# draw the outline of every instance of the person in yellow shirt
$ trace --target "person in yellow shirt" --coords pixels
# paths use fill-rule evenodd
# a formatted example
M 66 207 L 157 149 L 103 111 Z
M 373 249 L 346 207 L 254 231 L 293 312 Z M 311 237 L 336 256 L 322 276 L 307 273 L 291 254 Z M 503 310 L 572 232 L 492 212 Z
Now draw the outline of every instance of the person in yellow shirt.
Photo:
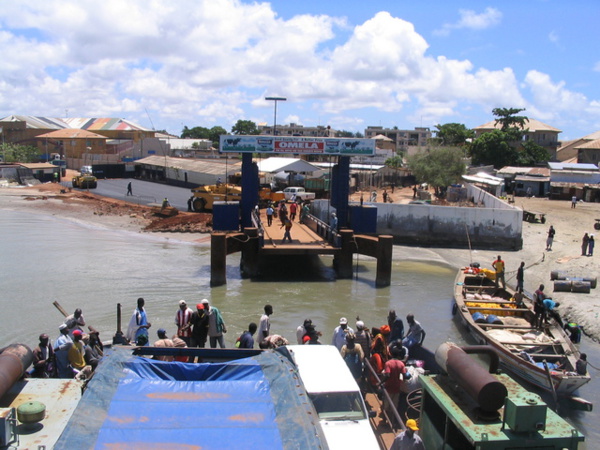
M 77 371 L 81 371 L 86 365 L 84 355 L 85 355 L 84 346 L 82 340 L 83 334 L 81 330 L 77 329 L 73 331 L 73 338 L 74 340 L 72 345 L 68 352 L 68 359 L 71 367 Z
M 497 260 L 496 260 L 492 263 L 492 267 L 495 269 L 496 273 L 496 277 L 495 281 L 496 287 L 499 287 L 499 282 L 501 279 L 502 283 L 502 287 L 504 290 L 506 286 L 505 283 L 505 264 L 501 257 L 501 255 L 498 255 Z

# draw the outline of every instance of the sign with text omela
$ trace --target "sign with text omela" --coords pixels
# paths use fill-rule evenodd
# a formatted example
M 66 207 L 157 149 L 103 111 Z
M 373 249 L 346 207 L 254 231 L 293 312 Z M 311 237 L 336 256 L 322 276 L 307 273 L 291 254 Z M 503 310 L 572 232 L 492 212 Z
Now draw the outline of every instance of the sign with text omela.
M 298 137 L 247 135 L 220 135 L 220 152 L 253 153 L 292 154 L 314 154 L 350 156 L 357 155 L 375 155 L 375 139 L 353 138 Z

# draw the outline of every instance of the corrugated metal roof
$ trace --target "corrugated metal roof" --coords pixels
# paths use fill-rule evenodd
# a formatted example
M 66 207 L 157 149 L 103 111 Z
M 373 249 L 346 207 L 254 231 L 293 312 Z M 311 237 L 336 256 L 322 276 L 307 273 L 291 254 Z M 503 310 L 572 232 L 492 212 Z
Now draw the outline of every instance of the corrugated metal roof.
M 151 132 L 152 130 L 145 128 L 127 120 L 119 118 L 67 118 L 63 121 L 71 128 L 78 128 L 91 131 L 112 130 L 134 130 L 147 131 Z
M 533 176 L 523 175 L 519 175 L 515 177 L 516 182 L 517 181 L 521 181 L 542 182 L 549 182 L 551 177 L 547 176 Z
M 68 125 L 60 119 L 54 118 L 41 117 L 18 115 L 12 115 L 4 118 L 0 120 L 0 121 L 5 122 L 25 122 L 27 128 L 38 129 L 63 129 L 68 127 Z
M 308 162 L 298 158 L 278 157 L 271 157 L 266 159 L 260 160 L 257 164 L 260 172 L 277 173 L 282 171 L 295 172 L 312 172 L 320 170 L 320 168 Z
M 506 175 L 523 174 L 528 174 L 534 168 L 528 167 L 527 167 L 506 166 L 497 171 L 498 176 L 499 175 L 504 174 Z
M 227 170 L 227 173 L 240 172 L 242 164 L 239 160 L 227 162 L 223 159 L 216 160 L 212 159 L 200 159 L 178 158 L 159 156 L 148 156 L 148 157 L 137 160 L 135 164 L 143 164 L 161 167 L 169 167 L 184 170 L 191 172 L 204 173 L 217 175 L 223 175 Z
M 546 131 L 561 132 L 563 131 L 541 122 L 538 119 L 528 118 L 525 124 L 525 128 L 527 128 L 533 132 Z M 502 125 L 494 120 L 473 128 L 475 130 L 486 130 L 501 129 Z
M 599 171 L 598 166 L 591 164 L 578 163 L 574 164 L 567 163 L 561 162 L 548 162 L 548 165 L 551 170 L 558 170 L 581 171 Z

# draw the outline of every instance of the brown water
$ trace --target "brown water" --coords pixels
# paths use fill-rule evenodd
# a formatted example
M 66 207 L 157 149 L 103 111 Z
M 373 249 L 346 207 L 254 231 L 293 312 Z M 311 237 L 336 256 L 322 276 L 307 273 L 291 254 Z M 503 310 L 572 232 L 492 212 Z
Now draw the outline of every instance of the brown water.
M 394 261 L 391 287 L 375 290 L 375 261 L 362 257 L 355 261 L 356 278 L 332 282 L 331 259 L 325 257 L 317 261 L 295 259 L 273 260 L 266 268 L 263 281 L 242 280 L 239 275 L 239 256 L 228 256 L 228 284 L 214 289 L 209 286 L 209 249 L 180 241 L 166 240 L 161 236 L 105 230 L 48 216 L 2 211 L 0 218 L 0 347 L 17 341 L 35 347 L 39 333 L 44 332 L 56 339 L 62 316 L 51 303 L 56 300 L 69 312 L 81 307 L 87 322 L 100 330 L 102 340 L 111 339 L 116 330 L 116 304 L 123 304 L 123 325 L 124 329 L 139 297 L 145 297 L 152 332 L 162 327 L 172 334 L 175 330 L 174 321 L 178 300 L 185 299 L 192 308 L 205 297 L 220 309 L 228 328 L 226 342 L 229 347 L 251 321 L 258 322 L 265 304 L 273 304 L 272 331 L 294 342 L 296 327 L 309 317 L 323 334 L 322 342 L 330 343 L 333 330 L 341 317 L 347 317 L 352 327 L 358 315 L 369 326 L 383 326 L 389 309 L 395 309 L 402 318 L 412 311 L 427 331 L 425 345 L 433 349 L 446 340 L 463 343 L 463 338 L 451 318 L 452 292 L 455 269 L 437 264 Z M 600 446 L 600 435 L 595 413 L 562 412 L 587 436 L 587 449 Z M 597 344 L 586 341 L 582 345 L 592 363 L 600 360 L 600 351 Z M 595 379 L 580 393 L 597 404 L 600 397 Z

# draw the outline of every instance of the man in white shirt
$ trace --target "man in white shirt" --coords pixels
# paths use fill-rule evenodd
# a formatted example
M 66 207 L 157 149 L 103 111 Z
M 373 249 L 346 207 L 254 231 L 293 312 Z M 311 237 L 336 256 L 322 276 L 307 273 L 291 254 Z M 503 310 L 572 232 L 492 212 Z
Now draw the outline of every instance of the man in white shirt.
M 270 335 L 270 320 L 269 316 L 273 314 L 273 307 L 268 304 L 264 306 L 264 313 L 261 317 L 259 325 L 258 334 L 257 339 L 258 337 L 258 344 L 262 343 L 265 338 Z

